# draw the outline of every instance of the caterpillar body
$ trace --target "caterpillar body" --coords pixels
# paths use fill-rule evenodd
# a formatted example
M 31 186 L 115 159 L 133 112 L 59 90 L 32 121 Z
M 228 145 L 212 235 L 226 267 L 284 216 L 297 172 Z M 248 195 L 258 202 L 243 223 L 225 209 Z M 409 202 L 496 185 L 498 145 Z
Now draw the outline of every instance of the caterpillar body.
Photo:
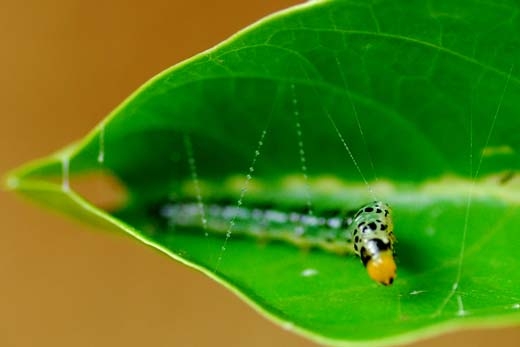
M 370 277 L 377 282 L 386 285 L 391 285 L 396 277 L 396 265 L 394 259 L 394 244 L 396 240 L 393 231 L 393 226 L 391 210 L 388 204 L 380 201 L 375 201 L 361 207 L 354 213 L 342 213 L 342 211 L 326 211 L 319 215 L 312 215 L 305 211 L 293 211 L 289 212 L 277 210 L 270 208 L 248 207 L 218 203 L 205 204 L 203 215 L 201 204 L 196 202 L 168 202 L 160 206 L 158 212 L 161 218 L 166 219 L 169 227 L 199 227 L 204 224 L 209 232 L 226 234 L 230 232 L 232 225 L 232 233 L 253 236 L 261 239 L 278 240 L 287 242 L 303 248 L 317 248 L 337 254 L 355 254 L 360 258 Z

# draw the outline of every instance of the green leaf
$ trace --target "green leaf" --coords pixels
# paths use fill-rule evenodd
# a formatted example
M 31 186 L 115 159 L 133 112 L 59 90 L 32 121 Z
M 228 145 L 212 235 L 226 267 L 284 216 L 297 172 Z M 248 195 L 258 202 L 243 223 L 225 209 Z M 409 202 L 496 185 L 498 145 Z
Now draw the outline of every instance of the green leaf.
M 520 168 L 520 35 L 519 5 L 512 1 L 400 1 L 315 1 L 278 13 L 256 24 L 218 46 L 161 73 L 141 87 L 80 142 L 10 174 L 7 186 L 41 203 L 102 227 L 123 231 L 219 281 L 272 320 L 314 340 L 335 345 L 358 343 L 382 345 L 403 342 L 461 327 L 520 323 L 520 260 L 516 257 L 520 240 L 520 183 L 517 174 Z M 302 250 L 289 244 L 240 236 L 260 227 L 253 222 L 229 224 L 229 239 L 200 227 L 172 228 L 157 210 L 167 199 L 201 201 L 210 215 L 209 202 L 225 199 L 247 207 L 270 204 L 276 208 L 290 209 L 310 206 L 316 215 L 332 207 L 350 211 L 376 198 L 393 205 L 399 274 L 393 286 L 385 288 L 370 280 L 359 260 L 318 250 Z M 117 178 L 128 191 L 128 201 L 116 211 L 103 211 L 74 192 L 74 176 L 101 171 Z

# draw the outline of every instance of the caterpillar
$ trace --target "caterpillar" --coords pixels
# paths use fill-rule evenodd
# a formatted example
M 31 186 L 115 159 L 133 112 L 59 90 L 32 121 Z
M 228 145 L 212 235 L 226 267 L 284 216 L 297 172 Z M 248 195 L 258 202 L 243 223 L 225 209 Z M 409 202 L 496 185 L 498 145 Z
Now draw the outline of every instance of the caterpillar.
M 204 204 L 204 222 L 202 221 L 201 204 L 196 202 L 167 202 L 159 206 L 158 212 L 160 217 L 165 219 L 169 227 L 201 227 L 204 223 L 208 231 L 223 234 L 230 232 L 230 225 L 233 225 L 233 234 L 248 235 L 262 239 L 277 240 L 288 242 L 302 248 L 317 248 L 330 252 L 342 255 L 347 254 L 355 254 L 360 258 L 370 277 L 375 281 L 384 285 L 391 285 L 396 277 L 396 266 L 394 258 L 394 244 L 396 240 L 393 232 L 392 211 L 388 204 L 380 201 L 375 201 L 363 206 L 353 213 L 343 213 L 339 210 L 329 211 L 324 211 L 319 215 L 309 214 L 307 210 L 287 212 L 276 210 L 271 207 L 248 207 L 219 203 Z

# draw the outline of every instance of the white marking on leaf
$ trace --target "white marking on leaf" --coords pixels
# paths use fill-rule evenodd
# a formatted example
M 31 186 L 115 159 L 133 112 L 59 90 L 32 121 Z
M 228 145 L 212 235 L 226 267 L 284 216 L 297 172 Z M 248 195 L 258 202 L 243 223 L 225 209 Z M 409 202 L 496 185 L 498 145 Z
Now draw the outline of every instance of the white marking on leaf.
M 424 290 L 414 290 L 409 293 L 411 295 L 417 295 L 427 292 Z
M 62 169 L 62 186 L 61 184 L 62 191 L 66 192 L 70 192 L 70 183 L 69 179 L 70 163 L 70 159 L 68 155 L 65 155 L 61 157 Z
M 306 268 L 308 269 L 304 269 L 301 273 L 301 275 L 305 277 L 309 277 L 316 276 L 318 274 L 318 270 L 317 270 L 313 268 Z
M 98 138 L 99 138 L 99 149 L 97 159 L 98 163 L 104 163 L 105 157 L 105 128 L 104 124 L 100 126 Z
M 458 316 L 463 316 L 467 315 L 467 311 L 464 308 L 462 298 L 460 295 L 457 295 L 458 310 L 457 313 Z

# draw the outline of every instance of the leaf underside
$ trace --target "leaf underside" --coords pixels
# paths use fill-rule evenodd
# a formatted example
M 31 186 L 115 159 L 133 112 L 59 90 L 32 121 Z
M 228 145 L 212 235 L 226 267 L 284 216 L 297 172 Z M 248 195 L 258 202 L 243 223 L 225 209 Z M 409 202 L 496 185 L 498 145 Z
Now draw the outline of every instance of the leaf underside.
M 7 186 L 37 201 L 104 228 L 121 230 L 218 280 L 276 322 L 316 340 L 333 345 L 362 344 L 381 345 L 402 342 L 465 326 L 520 323 L 520 277 L 518 270 L 520 181 L 516 175 L 520 166 L 520 83 L 520 35 L 519 5 L 512 1 L 451 1 L 411 2 L 402 0 L 373 3 L 361 1 L 314 1 L 268 17 L 218 46 L 159 74 L 140 88 L 80 142 L 13 172 Z M 371 281 L 355 256 L 341 256 L 233 234 L 227 239 L 199 227 L 171 229 L 157 213 L 157 207 L 167 199 L 214 201 L 225 199 L 244 206 L 261 204 L 288 209 L 309 205 L 317 212 L 331 208 L 354 209 L 377 197 L 393 206 L 397 244 L 398 278 L 392 287 L 383 287 Z M 68 187 L 68 176 L 101 171 L 114 176 L 127 188 L 129 198 L 118 211 L 105 211 L 92 205 Z

